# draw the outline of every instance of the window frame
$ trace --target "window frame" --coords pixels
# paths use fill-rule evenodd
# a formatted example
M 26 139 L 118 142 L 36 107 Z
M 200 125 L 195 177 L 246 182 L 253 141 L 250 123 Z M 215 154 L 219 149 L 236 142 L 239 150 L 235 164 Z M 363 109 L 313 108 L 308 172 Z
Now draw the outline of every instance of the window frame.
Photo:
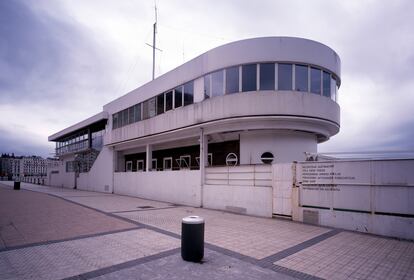
M 170 171 L 172 170 L 173 158 L 171 157 L 164 157 L 163 160 L 163 170 L 166 171 Z M 169 161 L 170 161 L 170 168 L 166 168 L 166 162 Z
M 139 172 L 144 172 L 145 170 L 145 164 L 144 160 L 141 159 L 136 161 L 137 165 L 137 167 L 136 171 Z M 141 170 L 139 167 L 141 162 L 142 166 Z
M 130 161 L 126 161 L 125 164 L 125 172 L 132 172 L 133 167 L 133 163 L 132 160 L 128 160 Z M 130 165 L 130 168 L 127 167 Z
M 179 164 L 180 170 L 183 169 L 191 169 L 191 155 L 181 155 L 179 159 Z M 184 159 L 188 159 L 187 167 L 183 167 L 182 165 L 183 159 L 184 161 L 185 163 L 185 160 Z

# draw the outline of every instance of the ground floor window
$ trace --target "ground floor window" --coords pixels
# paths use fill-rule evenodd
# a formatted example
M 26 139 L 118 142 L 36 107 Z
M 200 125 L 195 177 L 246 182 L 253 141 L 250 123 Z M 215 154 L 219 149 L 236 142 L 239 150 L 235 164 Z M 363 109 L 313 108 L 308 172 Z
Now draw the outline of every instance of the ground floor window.
M 132 161 L 127 161 L 126 164 L 126 170 L 127 172 L 131 172 L 132 170 Z
M 157 171 L 157 159 L 152 159 L 152 166 L 151 170 L 156 171 Z
M 137 171 L 144 171 L 144 160 L 137 160 Z
M 172 170 L 172 157 L 168 157 L 170 158 L 164 158 L 163 161 L 163 169 L 166 170 Z
M 179 161 L 179 165 L 180 169 L 190 169 L 191 165 L 191 156 L 189 155 L 183 155 L 185 156 L 180 156 Z
M 212 153 L 208 153 L 208 159 L 207 166 L 213 166 L 213 155 Z M 200 165 L 200 157 L 196 157 L 196 160 L 199 167 Z

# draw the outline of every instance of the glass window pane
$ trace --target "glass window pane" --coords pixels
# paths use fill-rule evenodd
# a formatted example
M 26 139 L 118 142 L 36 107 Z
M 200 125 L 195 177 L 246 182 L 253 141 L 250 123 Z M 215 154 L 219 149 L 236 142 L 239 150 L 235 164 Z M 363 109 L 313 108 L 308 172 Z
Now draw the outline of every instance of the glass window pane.
M 323 74 L 323 95 L 330 98 L 331 97 L 330 86 L 330 75 L 329 73 L 324 71 Z
M 190 104 L 193 104 L 194 85 L 194 82 L 193 81 L 186 83 L 184 86 L 184 106 L 186 106 Z
M 122 125 L 123 126 L 124 126 L 128 124 L 128 109 L 126 109 L 122 111 L 123 118 Z
M 141 103 L 139 104 L 134 105 L 135 110 L 134 121 L 137 122 L 141 120 Z
M 295 65 L 295 90 L 298 91 L 302 91 L 307 92 L 308 90 L 308 67 L 305 65 Z
M 212 84 L 212 86 L 211 97 L 218 96 L 220 96 L 224 94 L 223 88 L 224 86 L 224 72 L 225 71 L 221 70 L 211 74 Z
M 331 80 L 331 99 L 334 101 L 336 101 L 336 80 L 332 75 Z
M 233 67 L 231 67 L 226 69 L 226 94 L 229 94 L 239 92 L 239 67 L 237 66 Z
M 152 98 L 148 100 L 149 104 L 149 116 L 150 118 L 155 116 L 156 114 L 156 98 L 154 98 L 156 97 Z
M 129 121 L 128 123 L 130 124 L 134 122 L 134 108 L 133 106 L 129 108 L 128 109 Z
M 158 115 L 164 113 L 164 94 L 161 94 L 157 96 L 157 110 L 156 114 Z
M 113 114 L 113 122 L 112 126 L 113 124 L 113 129 L 119 128 L 118 127 L 118 113 L 114 113 L 116 114 Z
M 279 63 L 278 66 L 278 90 L 292 90 L 292 64 L 287 64 Z
M 243 92 L 248 91 L 256 91 L 257 87 L 257 65 L 255 64 L 251 64 L 247 65 L 243 65 L 242 68 L 242 90 Z
M 180 87 L 175 88 L 175 104 L 174 108 L 177 108 L 182 106 L 182 93 L 183 91 L 182 86 L 178 86 Z
M 174 92 L 170 91 L 166 93 L 165 94 L 165 98 L 166 106 L 165 110 L 167 111 L 172 109 L 173 105 L 173 93 Z
M 321 70 L 316 68 L 311 68 L 311 92 L 317 94 L 321 95 Z
M 149 100 L 145 101 L 143 103 L 143 118 L 144 120 L 149 118 Z
M 206 99 L 210 97 L 210 93 L 211 89 L 210 84 L 211 79 L 211 75 L 210 74 L 205 76 L 204 77 L 204 99 Z
M 275 64 L 271 63 L 262 63 L 264 64 L 260 64 L 260 90 L 274 90 L 275 88 Z

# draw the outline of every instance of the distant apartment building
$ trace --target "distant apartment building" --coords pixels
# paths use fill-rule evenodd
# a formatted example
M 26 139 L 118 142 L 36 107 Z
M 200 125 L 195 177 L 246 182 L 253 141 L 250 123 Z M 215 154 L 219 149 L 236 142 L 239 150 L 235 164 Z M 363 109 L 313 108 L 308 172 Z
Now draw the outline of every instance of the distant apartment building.
M 13 155 L 11 156 L 7 155 L 3 155 L 0 159 L 0 177 L 4 180 L 19 180 L 21 181 L 39 184 L 44 184 L 46 179 L 47 173 L 48 168 L 56 167 L 59 163 L 58 159 L 49 158 L 45 159 L 39 156 L 28 156 L 18 157 Z

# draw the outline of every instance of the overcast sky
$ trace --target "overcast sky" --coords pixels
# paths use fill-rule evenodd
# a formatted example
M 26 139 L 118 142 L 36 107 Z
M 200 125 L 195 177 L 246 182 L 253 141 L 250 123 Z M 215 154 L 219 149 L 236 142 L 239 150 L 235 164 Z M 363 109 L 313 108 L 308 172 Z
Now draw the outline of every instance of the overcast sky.
M 158 14 L 158 47 L 163 50 L 157 54 L 156 75 L 161 75 L 211 48 L 236 40 L 266 36 L 290 36 L 308 38 L 328 45 L 338 53 L 342 61 L 342 84 L 338 94 L 341 108 L 341 132 L 317 148 L 322 152 L 401 150 L 414 150 L 414 1 L 352 1 L 312 0 L 294 1 L 227 0 L 185 1 L 157 0 Z M 54 144 L 47 141 L 47 136 L 52 134 L 101 111 L 104 104 L 149 81 L 152 73 L 152 50 L 145 43 L 152 43 L 152 25 L 154 21 L 154 1 L 132 0 L 1 0 L 0 5 L 0 152 L 48 156 L 53 152 Z

